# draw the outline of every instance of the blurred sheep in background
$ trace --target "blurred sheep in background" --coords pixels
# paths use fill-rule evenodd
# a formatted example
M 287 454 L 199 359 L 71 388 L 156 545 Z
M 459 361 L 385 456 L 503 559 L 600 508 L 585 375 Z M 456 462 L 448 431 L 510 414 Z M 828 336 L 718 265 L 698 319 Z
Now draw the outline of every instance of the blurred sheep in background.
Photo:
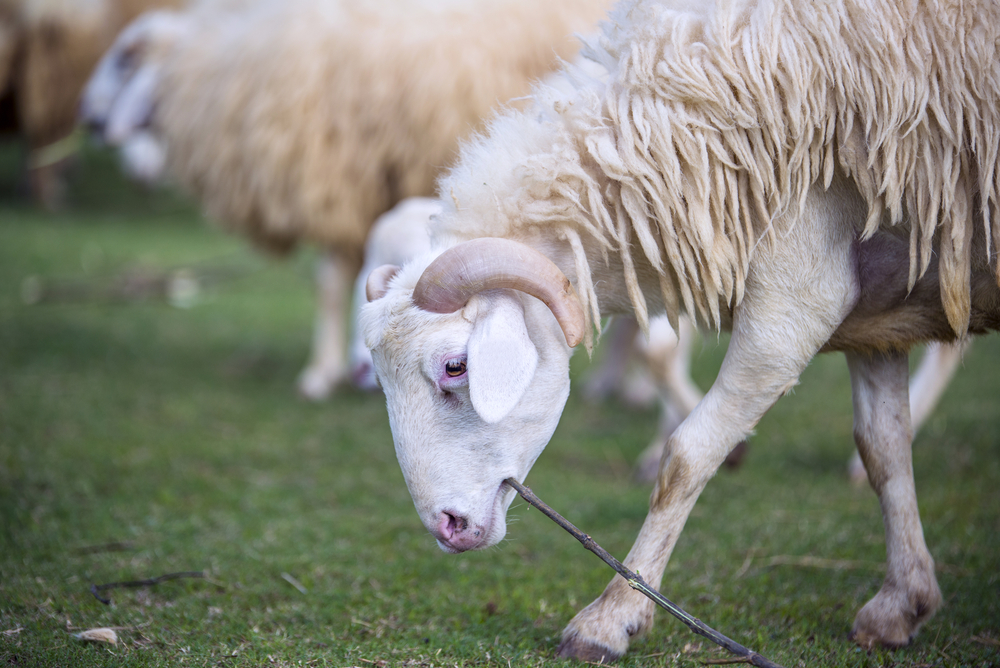
M 538 0 L 465 1 L 383 0 L 367 3 L 309 0 L 222 0 L 201 3 L 185 12 L 158 12 L 143 17 L 124 31 L 93 74 L 82 107 L 82 118 L 122 151 L 132 173 L 149 180 L 163 170 L 166 177 L 197 197 L 209 217 L 272 252 L 285 253 L 304 240 L 325 249 L 317 274 L 319 306 L 311 361 L 298 380 L 304 396 L 320 400 L 347 377 L 345 319 L 351 284 L 359 271 L 366 234 L 375 219 L 405 197 L 434 194 L 435 177 L 455 158 L 459 141 L 479 128 L 495 106 L 527 96 L 533 82 L 575 55 L 580 45 L 574 33 L 595 30 L 611 0 Z

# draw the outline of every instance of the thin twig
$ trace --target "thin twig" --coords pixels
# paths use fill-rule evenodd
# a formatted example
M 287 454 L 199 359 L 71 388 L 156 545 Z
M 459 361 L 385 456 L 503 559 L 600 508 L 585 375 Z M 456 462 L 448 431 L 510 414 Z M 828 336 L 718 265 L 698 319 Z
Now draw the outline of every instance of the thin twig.
M 973 642 L 976 642 L 982 644 L 995 646 L 1000 648 L 1000 641 L 995 639 L 982 636 L 975 635 L 970 638 Z
M 129 551 L 134 549 L 134 544 L 129 541 L 117 541 L 102 544 L 81 546 L 74 549 L 74 552 L 81 554 L 94 554 L 108 552 L 114 552 Z
M 96 599 L 106 605 L 110 605 L 111 600 L 100 596 L 99 592 L 109 589 L 120 588 L 130 588 L 150 586 L 156 585 L 162 582 L 182 578 L 199 578 L 203 579 L 207 577 L 203 571 L 191 571 L 183 572 L 171 573 L 156 577 L 142 580 L 116 582 L 99 585 L 92 585 L 90 591 Z
M 280 575 L 283 580 L 284 580 L 292 586 L 302 594 L 304 595 L 308 594 L 307 589 L 295 578 L 287 572 L 282 572 Z
M 708 626 L 679 607 L 646 583 L 643 578 L 626 567 L 595 542 L 590 536 L 584 533 L 542 501 L 528 488 L 513 479 L 504 481 L 515 490 L 525 501 L 539 510 L 576 538 L 585 548 L 594 553 L 625 579 L 630 587 L 642 593 L 682 622 L 693 632 L 711 641 L 738 656 L 745 658 L 747 663 L 763 668 L 782 668 L 761 655 L 743 646 Z
M 702 661 L 703 665 L 724 665 L 739 664 L 750 663 L 750 660 L 746 657 L 734 657 L 736 658 L 716 659 L 706 660 Z

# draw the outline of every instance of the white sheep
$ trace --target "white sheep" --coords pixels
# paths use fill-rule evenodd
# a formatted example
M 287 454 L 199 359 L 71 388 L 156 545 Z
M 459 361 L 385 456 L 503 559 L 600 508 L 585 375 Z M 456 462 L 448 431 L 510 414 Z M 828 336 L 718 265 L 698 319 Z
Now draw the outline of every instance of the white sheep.
M 150 8 L 177 5 L 182 0 L 89 0 L 85 3 L 65 0 L 4 0 L 0 5 L 0 97 L 10 97 L 18 119 L 14 129 L 26 142 L 28 149 L 27 168 L 32 193 L 39 202 L 50 208 L 58 207 L 64 199 L 64 173 L 69 159 L 75 155 L 79 140 L 75 132 L 77 110 L 82 90 L 92 70 L 104 51 L 111 45 L 120 29 L 140 13 Z
M 300 390 L 309 397 L 322 398 L 345 376 L 345 313 L 351 284 L 361 264 L 362 244 L 372 222 L 404 197 L 433 194 L 435 177 L 455 158 L 459 139 L 474 131 L 494 106 L 526 96 L 533 80 L 557 68 L 561 58 L 572 58 L 580 46 L 571 33 L 594 29 L 611 0 L 480 0 L 476 1 L 387 0 L 365 3 L 312 0 L 228 0 L 231 9 L 209 1 L 186 13 L 154 16 L 126 31 L 96 73 L 82 112 L 115 143 L 127 142 L 134 130 L 148 130 L 163 143 L 166 174 L 200 200 L 208 217 L 270 249 L 282 253 L 305 239 L 326 251 L 318 272 L 319 308 L 311 361 L 300 379 Z
M 356 280 L 352 302 L 351 321 L 354 330 L 352 334 L 348 351 L 351 377 L 355 385 L 363 389 L 374 390 L 378 387 L 370 351 L 366 345 L 361 330 L 357 325 L 360 308 L 367 300 L 365 294 L 367 278 L 374 270 L 383 265 L 401 265 L 414 258 L 430 251 L 430 220 L 442 211 L 441 201 L 431 198 L 413 197 L 403 200 L 376 220 L 369 232 L 364 249 L 365 260 Z
M 881 591 L 857 613 L 852 636 L 861 646 L 906 644 L 942 601 L 919 518 L 911 465 L 907 351 L 916 343 L 982 334 L 1000 325 L 1000 293 L 994 246 L 1000 239 L 1000 58 L 1000 4 L 991 1 L 927 4 L 835 0 L 673 4 L 668 1 L 629 0 L 619 5 L 590 54 L 609 69 L 606 82 L 577 75 L 573 94 L 538 88 L 531 111 L 501 114 L 485 135 L 464 147 L 457 166 L 439 184 L 446 206 L 433 231 L 436 251 L 399 268 L 383 267 L 372 273 L 361 318 L 387 403 L 398 459 L 418 513 L 443 550 L 455 552 L 494 545 L 505 535 L 505 512 L 515 494 L 503 480 L 523 480 L 555 429 L 569 389 L 568 362 L 572 347 L 589 340 L 601 315 L 632 312 L 644 327 L 651 314 L 687 312 L 704 327 L 730 328 L 733 334 L 719 375 L 698 406 L 671 436 L 642 530 L 625 563 L 655 587 L 696 499 L 734 444 L 746 436 L 819 351 L 844 351 L 851 372 L 856 442 L 881 505 L 887 541 L 887 572 Z M 654 605 L 618 578 L 566 628 L 559 654 L 597 661 L 623 656 L 631 637 L 651 627 Z

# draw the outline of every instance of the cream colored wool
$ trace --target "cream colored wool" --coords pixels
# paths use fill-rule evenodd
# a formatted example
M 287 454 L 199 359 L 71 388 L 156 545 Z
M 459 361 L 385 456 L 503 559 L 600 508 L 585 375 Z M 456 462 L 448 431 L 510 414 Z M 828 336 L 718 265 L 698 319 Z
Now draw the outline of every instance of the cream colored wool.
M 864 236 L 891 225 L 911 240 L 910 285 L 926 270 L 933 252 L 939 255 L 943 307 L 956 334 L 967 332 L 970 309 L 969 286 L 971 265 L 991 262 L 991 247 L 1000 246 L 998 150 L 1000 137 L 1000 4 L 992 0 L 935 3 L 834 0 L 723 1 L 688 11 L 676 11 L 677 3 L 627 0 L 616 7 L 606 33 L 588 52 L 611 71 L 608 85 L 576 74 L 575 91 L 567 94 L 548 87 L 536 91 L 537 114 L 497 118 L 487 136 L 465 146 L 459 168 L 440 182 L 441 193 L 455 208 L 444 216 L 438 233 L 458 239 L 480 236 L 530 237 L 535 226 L 557 225 L 576 255 L 577 288 L 594 323 L 601 315 L 590 274 L 590 236 L 608 253 L 619 254 L 636 315 L 645 329 L 650 315 L 635 264 L 651 265 L 659 276 L 662 295 L 654 296 L 674 318 L 680 306 L 710 325 L 721 325 L 720 306 L 740 304 L 749 265 L 758 243 L 780 243 L 784 232 L 772 223 L 801 204 L 811 183 L 829 184 L 837 168 L 852 176 L 869 207 Z
M 376 218 L 403 197 L 432 194 L 436 176 L 456 155 L 459 138 L 469 135 L 495 105 L 530 93 L 530 81 L 557 68 L 560 57 L 571 57 L 580 47 L 572 32 L 593 29 L 609 4 L 608 0 L 479 0 L 472 3 L 388 0 L 367 3 L 274 0 L 249 3 L 222 21 L 201 20 L 164 65 L 154 129 L 168 145 L 168 173 L 200 199 L 208 216 L 274 250 L 284 250 L 300 239 L 360 251 L 368 228 Z

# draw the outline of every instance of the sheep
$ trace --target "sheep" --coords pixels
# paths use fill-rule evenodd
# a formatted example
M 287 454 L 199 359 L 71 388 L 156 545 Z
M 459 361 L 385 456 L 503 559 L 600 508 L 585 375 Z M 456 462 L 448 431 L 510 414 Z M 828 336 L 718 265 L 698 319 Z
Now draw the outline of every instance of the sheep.
M 81 92 L 93 68 L 104 51 L 110 46 L 119 30 L 141 12 L 151 8 L 176 5 L 181 0 L 89 0 L 85 2 L 69 2 L 65 0 L 13 0 L 0 3 L 0 96 L 5 97 L 16 117 L 10 129 L 25 138 L 29 153 L 27 163 L 30 186 L 35 199 L 48 208 L 57 208 L 64 200 L 64 172 L 79 143 L 76 127 L 76 116 Z
M 680 318 L 680 333 L 675 333 L 663 316 L 651 321 L 648 338 L 639 334 L 634 320 L 626 319 L 616 323 L 618 335 L 599 368 L 595 370 L 598 381 L 604 384 L 616 384 L 621 381 L 621 370 L 625 365 L 629 351 L 634 349 L 641 358 L 642 368 L 652 380 L 653 389 L 660 403 L 660 424 L 657 435 L 640 457 L 636 467 L 636 479 L 650 483 L 654 478 L 665 441 L 673 430 L 700 401 L 702 394 L 689 376 L 689 364 L 695 329 L 687 318 Z M 381 265 L 403 265 L 412 258 L 430 250 L 429 228 L 433 217 L 441 213 L 441 203 L 436 199 L 415 197 L 406 199 L 375 221 L 365 244 L 365 261 L 355 283 L 351 322 L 355 325 L 349 348 L 352 380 L 357 387 L 375 391 L 378 386 L 370 353 L 356 324 L 361 306 L 366 301 L 365 292 L 367 276 Z M 741 452 L 737 447 L 726 461 L 728 466 L 738 466 Z
M 821 352 L 843 351 L 851 374 L 856 442 L 880 502 L 886 534 L 887 570 L 882 588 L 856 615 L 851 637 L 863 647 L 905 645 L 940 605 L 941 595 L 920 523 L 911 465 L 907 351 L 921 341 L 960 341 L 1000 327 L 1000 292 L 994 245 L 999 241 L 1000 5 L 991 1 L 927 4 L 829 0 L 675 4 L 667 0 L 624 0 L 585 53 L 608 68 L 607 80 L 592 80 L 567 68 L 575 93 L 537 87 L 530 110 L 497 115 L 485 135 L 463 146 L 458 162 L 438 184 L 446 207 L 433 226 L 433 251 L 401 267 L 382 266 L 369 276 L 362 325 L 385 396 L 397 456 L 419 517 L 445 552 L 494 546 L 506 533 L 505 513 L 515 494 L 505 479 L 523 480 L 551 436 L 569 392 L 568 360 L 575 345 L 593 346 L 594 325 L 603 314 L 632 313 L 645 328 L 651 315 L 688 313 L 702 327 L 733 331 L 721 370 L 705 397 L 670 437 L 650 500 L 650 512 L 625 563 L 656 587 L 695 500 L 727 454 L 797 380 L 811 358 Z M 565 629 L 559 655 L 606 662 L 626 653 L 630 639 L 652 626 L 653 604 L 618 578 Z
M 442 211 L 442 204 L 435 198 L 413 197 L 403 200 L 376 220 L 369 232 L 364 249 L 365 261 L 355 281 L 351 315 L 353 330 L 348 352 L 352 379 L 355 385 L 363 389 L 375 391 L 378 387 L 371 356 L 360 329 L 357 325 L 361 306 L 366 302 L 365 294 L 367 279 L 371 272 L 383 265 L 399 265 L 430 250 L 430 221 Z
M 477 128 L 494 105 L 526 96 L 532 81 L 557 68 L 561 59 L 574 57 L 578 46 L 574 31 L 593 30 L 611 0 L 437 2 L 390 0 L 363 4 L 309 0 L 244 0 L 231 12 L 207 2 L 194 13 L 154 16 L 126 31 L 94 75 L 82 112 L 91 124 L 113 132 L 112 143 L 125 142 L 133 130 L 146 129 L 163 145 L 165 175 L 199 199 L 208 217 L 275 253 L 286 252 L 303 239 L 325 249 L 318 272 L 319 306 L 312 357 L 298 383 L 306 397 L 321 399 L 346 376 L 344 311 L 368 228 L 377 217 L 405 197 L 432 194 L 436 176 L 455 156 L 458 140 Z M 131 77 L 120 78 L 118 64 L 127 57 Z M 117 99 L 126 98 L 126 112 L 114 108 Z

